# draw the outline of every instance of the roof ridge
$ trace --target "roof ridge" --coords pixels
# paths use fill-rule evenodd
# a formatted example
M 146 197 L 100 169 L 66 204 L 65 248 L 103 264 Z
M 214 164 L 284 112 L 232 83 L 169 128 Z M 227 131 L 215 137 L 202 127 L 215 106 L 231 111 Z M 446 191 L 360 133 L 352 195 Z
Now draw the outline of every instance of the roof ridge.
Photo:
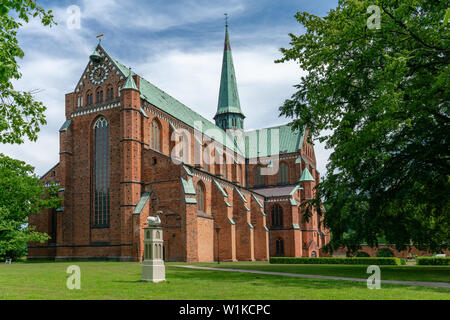
M 287 123 L 285 124 L 269 127 L 264 128 L 249 130 L 250 131 L 245 131 L 245 133 L 247 133 L 251 132 L 264 130 L 271 129 L 279 128 L 284 127 L 292 127 L 292 124 L 291 123 Z M 295 128 L 294 131 L 300 131 L 299 129 Z

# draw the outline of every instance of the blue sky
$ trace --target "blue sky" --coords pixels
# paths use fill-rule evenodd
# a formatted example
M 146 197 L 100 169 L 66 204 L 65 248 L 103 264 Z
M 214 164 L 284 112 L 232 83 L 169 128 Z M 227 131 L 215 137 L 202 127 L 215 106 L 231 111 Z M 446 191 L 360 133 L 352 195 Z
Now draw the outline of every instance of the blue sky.
M 245 125 L 247 130 L 287 123 L 288 119 L 278 118 L 278 108 L 294 91 L 293 85 L 299 82 L 302 72 L 295 63 L 275 64 L 274 60 L 281 57 L 279 47 L 289 47 L 289 33 L 301 34 L 304 30 L 294 17 L 296 12 L 305 11 L 322 16 L 337 5 L 338 0 L 280 0 L 176 1 L 162 0 L 150 1 L 81 0 L 77 1 L 37 1 L 40 5 L 53 10 L 58 24 L 50 28 L 41 26 L 37 20 L 32 21 L 19 31 L 19 42 L 25 53 L 24 59 L 20 62 L 23 78 L 14 84 L 18 90 L 40 90 L 36 97 L 47 106 L 47 125 L 42 128 L 37 142 L 20 145 L 0 145 L 0 152 L 33 165 L 38 175 L 42 175 L 59 161 L 59 137 L 58 130 L 64 121 L 64 94 L 72 92 L 97 43 L 96 35 L 101 32 L 105 35 L 101 43 L 111 55 L 160 88 L 209 119 L 213 117 L 217 106 L 224 35 L 224 13 L 228 12 L 231 44 L 242 109 L 247 117 Z M 72 5 L 78 6 L 81 11 L 79 29 L 69 29 L 66 21 L 70 18 L 67 8 Z M 319 172 L 324 174 L 329 152 L 319 144 L 315 146 Z

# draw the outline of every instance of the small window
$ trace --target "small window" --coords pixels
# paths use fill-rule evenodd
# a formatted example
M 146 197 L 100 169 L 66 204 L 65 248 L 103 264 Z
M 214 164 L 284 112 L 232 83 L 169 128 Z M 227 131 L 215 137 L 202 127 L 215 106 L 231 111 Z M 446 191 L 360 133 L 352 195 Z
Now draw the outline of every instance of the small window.
M 284 162 L 280 163 L 278 175 L 278 183 L 281 184 L 288 184 L 289 182 L 289 169 L 288 165 Z
M 259 165 L 255 167 L 254 174 L 254 184 L 255 186 L 259 186 L 264 185 L 264 177 L 261 173 L 261 165 L 260 167 Z
M 226 157 L 224 154 L 223 158 L 222 171 L 222 177 L 225 179 L 227 179 L 227 170 Z
M 283 239 L 279 238 L 276 241 L 276 256 L 282 257 L 283 255 L 284 257 L 284 243 Z
M 205 188 L 202 182 L 200 180 L 197 184 L 197 203 L 198 211 L 205 212 Z
M 271 214 L 272 226 L 275 227 L 282 227 L 283 225 L 283 212 L 281 206 L 277 204 L 276 204 L 272 207 Z
M 89 92 L 86 96 L 86 106 L 88 106 L 92 104 L 92 94 L 90 93 Z

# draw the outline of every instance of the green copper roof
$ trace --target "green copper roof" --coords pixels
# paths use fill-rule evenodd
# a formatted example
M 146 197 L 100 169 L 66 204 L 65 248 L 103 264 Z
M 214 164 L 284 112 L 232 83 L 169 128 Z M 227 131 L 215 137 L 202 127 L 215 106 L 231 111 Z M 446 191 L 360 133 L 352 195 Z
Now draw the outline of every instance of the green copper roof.
M 197 204 L 197 202 L 196 198 L 191 198 L 185 197 L 185 203 L 188 204 Z
M 304 181 L 315 181 L 313 177 L 307 168 L 306 167 L 303 171 L 303 172 L 299 181 L 301 182 Z
M 90 57 L 91 60 L 95 62 L 97 62 L 101 60 L 102 58 L 100 54 L 97 49 L 96 49 Z
M 245 132 L 245 152 L 247 158 L 265 157 L 279 154 L 292 153 L 298 152 L 298 151 L 302 146 L 304 134 L 304 130 L 292 130 L 291 126 L 289 124 L 285 125 Z M 278 150 L 276 150 L 276 137 L 278 136 Z
M 240 191 L 236 186 L 235 189 L 237 192 L 239 196 L 245 204 L 246 202 L 247 204 L 247 201 Z
M 263 208 L 263 206 L 260 202 L 254 195 L 252 192 L 252 197 L 256 202 L 260 208 Z
M 227 135 L 225 131 L 174 98 L 162 90 L 152 84 L 142 77 L 140 79 L 140 88 L 141 98 L 161 110 L 169 114 L 195 129 L 196 129 L 203 133 L 207 132 L 214 132 L 221 135 L 219 137 L 213 136 L 211 138 L 223 143 L 223 145 L 241 155 L 244 155 L 243 151 L 239 147 L 229 135 Z M 119 62 L 108 55 L 106 51 L 102 48 L 117 68 L 125 77 L 129 77 L 130 74 L 135 75 L 135 73 Z M 197 124 L 201 124 L 201 128 L 197 125 Z
M 213 180 L 213 181 L 218 188 L 220 192 L 221 192 L 224 197 L 228 197 L 228 195 L 219 183 L 214 179 Z
M 196 194 L 195 188 L 193 182 L 194 181 L 190 178 L 187 180 L 186 180 L 183 178 L 181 178 L 182 183 L 184 191 L 185 194 L 194 195 Z
M 245 133 L 245 146 L 235 142 L 226 132 L 216 125 L 177 100 L 145 79 L 141 77 L 140 82 L 140 88 L 138 89 L 131 75 L 137 74 L 110 56 L 100 44 L 96 50 L 102 50 L 108 58 L 127 80 L 123 87 L 128 87 L 127 83 L 130 82 L 130 87 L 140 91 L 142 100 L 143 99 L 157 108 L 167 113 L 191 127 L 196 129 L 203 133 L 212 131 L 221 136 L 208 136 L 211 138 L 222 143 L 226 147 L 240 155 L 248 157 L 255 157 L 259 150 L 259 156 L 266 156 L 268 151 L 264 152 L 260 143 L 250 143 L 252 140 L 248 138 L 253 134 L 260 135 L 263 130 L 269 130 L 269 137 L 273 129 L 279 129 L 279 138 L 280 152 L 285 153 L 296 152 L 302 145 L 304 131 L 292 131 L 290 126 L 288 125 L 248 132 Z M 230 80 L 233 73 L 233 82 L 236 89 L 236 98 L 237 96 L 237 88 L 234 73 L 234 67 L 232 66 L 231 49 L 227 50 L 227 42 L 229 47 L 228 35 L 226 34 L 224 58 L 229 58 L 231 68 L 226 68 L 226 70 L 233 70 L 230 74 Z M 241 113 L 238 97 L 236 106 Z M 270 152 L 270 143 L 268 149 Z M 270 154 L 276 154 L 271 151 Z M 197 125 L 200 124 L 201 128 Z
M 139 215 L 142 211 L 144 207 L 148 201 L 150 197 L 151 193 L 152 192 L 146 192 L 142 193 L 141 197 L 135 208 L 133 212 L 133 214 L 135 214 Z
M 139 91 L 134 80 L 132 76 L 132 73 L 130 72 L 125 83 L 122 87 L 122 90 L 127 89 L 133 89 Z
M 65 122 L 60 129 L 59 132 L 63 132 L 67 131 L 67 130 L 72 122 L 72 120 L 69 120 L 65 121 Z
M 290 193 L 290 195 L 294 195 L 294 193 L 298 190 L 303 190 L 302 186 L 301 188 L 300 185 L 297 185 Z
M 224 51 L 223 58 L 220 88 L 218 106 L 216 116 L 220 114 L 227 113 L 235 113 L 243 115 L 241 110 L 237 86 L 236 80 L 236 76 L 233 63 L 230 43 L 228 31 L 228 27 L 226 29 Z

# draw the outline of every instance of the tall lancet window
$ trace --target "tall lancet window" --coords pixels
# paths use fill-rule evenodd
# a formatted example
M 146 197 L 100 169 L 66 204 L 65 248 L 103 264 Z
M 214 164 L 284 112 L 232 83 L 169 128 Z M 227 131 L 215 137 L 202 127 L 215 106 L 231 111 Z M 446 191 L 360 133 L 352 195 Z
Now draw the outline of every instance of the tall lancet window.
M 109 183 L 110 185 L 109 176 L 109 126 L 108 122 L 105 118 L 101 117 L 96 122 L 94 126 L 94 225 L 97 227 L 108 227 L 110 218 L 110 190 Z
M 159 123 L 158 122 L 156 119 L 154 119 L 151 124 L 151 146 L 153 150 L 161 152 L 161 137 L 160 132 L 161 132 Z

